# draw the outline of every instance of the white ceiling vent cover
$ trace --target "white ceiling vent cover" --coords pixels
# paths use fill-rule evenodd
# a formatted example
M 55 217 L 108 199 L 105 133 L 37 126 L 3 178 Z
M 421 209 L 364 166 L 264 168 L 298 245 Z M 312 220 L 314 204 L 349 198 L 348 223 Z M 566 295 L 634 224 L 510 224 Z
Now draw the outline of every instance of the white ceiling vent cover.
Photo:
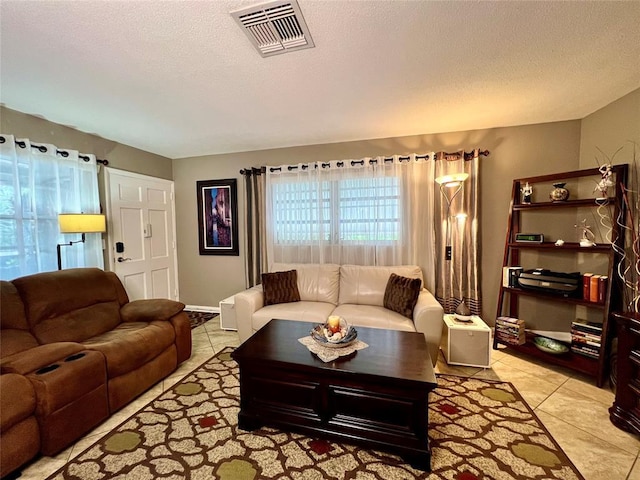
M 278 0 L 231 12 L 231 14 L 247 35 L 252 43 L 263 57 L 314 47 L 313 41 L 296 0 Z

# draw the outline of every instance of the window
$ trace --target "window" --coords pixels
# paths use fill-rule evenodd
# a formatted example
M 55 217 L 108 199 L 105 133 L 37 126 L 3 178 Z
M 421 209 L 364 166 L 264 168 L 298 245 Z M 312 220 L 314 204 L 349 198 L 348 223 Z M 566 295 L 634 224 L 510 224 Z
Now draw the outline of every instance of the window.
M 374 178 L 353 178 L 318 181 L 282 181 L 273 185 L 274 243 L 278 245 L 302 244 L 323 241 L 333 244 L 381 244 L 397 242 L 400 237 L 400 194 L 399 179 L 395 177 L 378 177 Z
M 91 213 L 99 211 L 96 159 L 93 155 L 84 156 L 81 160 L 77 151 L 69 150 L 60 151 L 53 145 L 32 146 L 28 140 L 16 140 L 10 135 L 2 135 L 0 143 L 0 278 L 6 280 L 57 268 L 56 244 L 74 240 L 60 234 L 58 224 L 58 213 Z M 94 238 L 71 249 L 65 249 L 63 253 L 63 264 L 65 268 L 85 266 L 103 267 L 101 238 Z

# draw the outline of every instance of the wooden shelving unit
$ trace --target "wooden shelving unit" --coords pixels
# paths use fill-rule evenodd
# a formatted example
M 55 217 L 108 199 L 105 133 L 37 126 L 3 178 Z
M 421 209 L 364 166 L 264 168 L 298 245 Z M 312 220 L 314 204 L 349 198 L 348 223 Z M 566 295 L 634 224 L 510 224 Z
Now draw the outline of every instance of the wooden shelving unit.
M 614 270 L 620 259 L 612 244 L 601 244 L 591 247 L 582 247 L 577 243 L 567 242 L 557 247 L 554 242 L 534 243 L 515 243 L 516 234 L 521 232 L 522 217 L 531 211 L 543 211 L 551 216 L 554 211 L 575 209 L 596 208 L 600 205 L 594 198 L 586 198 L 556 202 L 546 201 L 525 204 L 521 202 L 521 188 L 527 183 L 532 185 L 541 184 L 549 185 L 561 181 L 578 181 L 582 177 L 593 177 L 599 175 L 599 170 L 595 168 L 542 176 L 514 179 L 513 184 L 503 262 L 503 267 L 520 266 L 526 269 L 538 268 L 539 265 L 521 266 L 521 252 L 558 252 L 558 255 L 575 256 L 579 253 L 590 255 L 607 255 L 607 269 L 601 273 L 609 277 L 604 303 L 591 302 L 581 298 L 543 291 L 501 285 L 498 298 L 497 317 L 505 315 L 516 318 L 520 318 L 519 301 L 520 297 L 533 297 L 552 305 L 574 305 L 596 310 L 602 318 L 602 334 L 599 358 L 591 358 L 571 351 L 557 355 L 546 353 L 536 347 L 532 340 L 536 336 L 527 333 L 525 345 L 514 345 L 501 341 L 494 335 L 494 350 L 501 344 L 514 350 L 594 377 L 598 386 L 602 386 L 608 373 L 608 361 L 613 330 L 610 326 L 609 317 L 611 311 L 620 308 L 619 288 Z M 622 185 L 626 185 L 628 165 L 617 165 L 612 168 L 615 180 L 615 194 L 607 199 L 607 204 L 613 207 L 613 218 L 617 218 L 624 207 Z M 619 233 L 617 224 L 613 222 L 611 238 L 621 250 L 624 246 L 624 238 Z M 570 332 L 570 322 L 557 325 L 557 331 Z M 526 319 L 527 328 L 535 327 L 535 319 Z

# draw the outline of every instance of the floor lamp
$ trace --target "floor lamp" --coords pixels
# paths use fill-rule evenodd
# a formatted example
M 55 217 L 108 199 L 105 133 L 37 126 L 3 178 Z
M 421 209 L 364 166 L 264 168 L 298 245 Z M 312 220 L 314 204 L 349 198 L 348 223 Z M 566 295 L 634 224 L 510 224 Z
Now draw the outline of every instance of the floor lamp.
M 446 236 L 445 259 L 449 261 L 452 259 L 451 232 L 451 217 L 450 213 L 451 205 L 453 201 L 462 189 L 463 182 L 470 176 L 466 173 L 455 173 L 457 174 L 446 175 L 437 177 L 435 180 L 439 185 L 441 193 L 447 204 L 446 217 Z
M 106 231 L 106 220 L 105 215 L 99 214 L 67 214 L 58 214 L 59 228 L 62 234 L 70 233 L 82 233 L 81 240 L 71 242 L 57 245 L 57 254 L 58 270 L 62 269 L 61 246 L 71 246 L 77 243 L 85 243 L 85 233 L 102 233 Z

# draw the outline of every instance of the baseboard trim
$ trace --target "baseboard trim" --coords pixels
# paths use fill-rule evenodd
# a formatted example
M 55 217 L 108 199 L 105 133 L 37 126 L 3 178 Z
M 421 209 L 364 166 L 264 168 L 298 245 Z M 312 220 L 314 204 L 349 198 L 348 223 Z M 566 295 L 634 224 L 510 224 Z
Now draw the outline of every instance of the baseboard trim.
M 191 311 L 202 312 L 211 313 L 215 313 L 219 314 L 220 312 L 220 308 L 218 307 L 206 306 L 190 305 L 186 305 L 185 310 Z

